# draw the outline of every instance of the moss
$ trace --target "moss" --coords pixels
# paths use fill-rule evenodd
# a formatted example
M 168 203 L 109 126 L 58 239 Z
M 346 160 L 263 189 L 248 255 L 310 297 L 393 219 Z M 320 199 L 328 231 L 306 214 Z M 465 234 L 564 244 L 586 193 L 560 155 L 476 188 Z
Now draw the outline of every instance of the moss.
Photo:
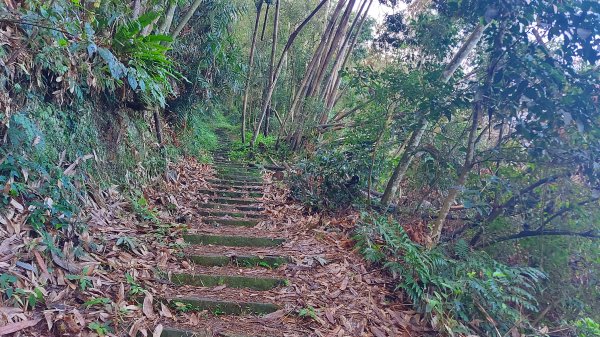
M 285 239 L 276 239 L 257 237 L 221 236 L 217 235 L 184 235 L 184 240 L 191 244 L 216 245 L 234 247 L 273 247 L 278 246 L 284 243 Z
M 243 288 L 262 291 L 269 290 L 284 285 L 285 281 L 281 279 L 255 277 L 235 276 L 199 274 L 193 274 L 181 273 L 179 274 L 173 274 L 171 278 L 172 282 L 179 285 L 186 285 L 208 287 L 213 287 L 222 285 L 226 285 L 230 288 Z

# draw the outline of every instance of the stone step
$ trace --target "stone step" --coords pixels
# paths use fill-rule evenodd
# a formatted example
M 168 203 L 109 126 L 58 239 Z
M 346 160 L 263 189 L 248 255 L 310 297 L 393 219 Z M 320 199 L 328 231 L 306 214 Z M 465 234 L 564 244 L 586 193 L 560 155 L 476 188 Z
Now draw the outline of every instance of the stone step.
M 253 227 L 257 225 L 260 221 L 256 219 L 242 219 L 228 218 L 208 217 L 203 218 L 203 222 L 209 224 L 227 226 Z
M 213 287 L 225 285 L 230 288 L 237 289 L 248 289 L 262 291 L 273 289 L 286 284 L 286 280 L 282 279 L 262 277 L 233 276 L 227 275 L 197 274 L 181 273 L 171 274 L 171 281 L 177 285 L 182 285 L 204 287 Z
M 255 184 L 261 184 L 264 182 L 263 181 L 262 177 L 253 177 L 246 175 L 240 175 L 225 173 L 220 173 L 218 172 L 216 176 L 219 179 L 225 180 L 229 180 L 235 182 L 243 182 L 250 185 Z
M 190 330 L 183 328 L 176 328 L 167 326 L 162 329 L 161 337 L 260 337 L 267 337 L 263 334 L 259 335 L 251 335 L 241 334 L 233 332 L 228 332 L 220 331 L 216 332 L 211 329 L 199 330 Z
M 277 268 L 280 266 L 289 263 L 289 258 L 278 256 L 263 256 L 253 255 L 231 256 L 215 254 L 204 254 L 200 255 L 192 255 L 186 256 L 190 261 L 201 266 L 218 267 L 223 267 L 232 265 L 234 266 L 251 268 L 253 267 Z
M 236 218 L 259 219 L 266 219 L 266 215 L 259 213 L 238 212 L 234 210 L 228 210 L 230 211 L 225 210 L 221 211 L 217 210 L 212 210 L 208 209 L 206 210 L 198 210 L 198 214 L 202 216 L 213 217 L 231 217 Z
M 208 203 L 204 203 L 200 205 L 204 208 L 223 210 L 231 210 L 233 209 L 241 211 L 260 212 L 264 211 L 265 209 L 264 207 L 256 205 L 242 205 L 228 204 Z
M 250 197 L 259 197 L 259 198 L 263 196 L 263 193 L 246 191 L 237 191 L 217 190 L 201 189 L 197 191 L 200 192 L 198 193 L 216 196 L 222 196 L 235 198 Z
M 263 200 L 257 199 L 250 199 L 234 198 L 230 198 L 214 196 L 208 196 L 209 200 L 213 203 L 217 203 L 229 205 L 252 205 L 261 204 Z
M 275 247 L 283 244 L 285 241 L 284 239 L 260 237 L 227 236 L 204 234 L 184 234 L 184 239 L 187 243 L 201 245 L 212 245 L 232 247 Z
M 251 182 L 233 179 L 226 179 L 218 177 L 217 177 L 213 179 L 207 179 L 207 183 L 208 182 L 212 184 L 216 184 L 229 186 L 236 187 L 245 187 L 258 188 L 262 188 L 264 184 L 264 182 Z
M 207 311 L 217 315 L 265 315 L 279 310 L 279 307 L 273 304 L 264 302 L 243 302 L 214 299 L 214 298 L 187 296 L 185 297 L 173 297 L 166 300 L 167 303 L 177 310 L 188 311 L 197 311 L 195 312 Z
M 229 185 L 211 184 L 211 187 L 214 189 L 230 191 L 238 191 L 245 192 L 243 191 L 256 192 L 261 192 L 263 191 L 263 187 L 257 186 L 258 187 L 246 186 L 235 186 Z

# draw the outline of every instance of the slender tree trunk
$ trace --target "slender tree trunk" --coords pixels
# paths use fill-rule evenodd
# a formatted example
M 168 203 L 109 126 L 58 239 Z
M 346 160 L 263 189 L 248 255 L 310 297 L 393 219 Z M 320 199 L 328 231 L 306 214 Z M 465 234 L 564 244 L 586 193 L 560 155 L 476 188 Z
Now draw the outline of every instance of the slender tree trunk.
M 267 23 L 268 15 L 270 9 L 270 5 L 271 4 L 267 3 L 267 6 L 264 17 L 263 26 L 261 34 L 261 41 L 264 41 L 264 36 L 266 28 Z
M 416 150 L 420 144 L 420 142 L 428 125 L 428 121 L 423 121 L 417 130 L 414 131 L 410 138 L 400 159 L 400 160 L 386 186 L 386 188 L 381 200 L 381 204 L 386 208 L 389 206 L 391 199 L 395 197 L 403 179 L 414 158 Z
M 453 57 L 449 64 L 446 67 L 442 74 L 441 79 L 446 84 L 452 76 L 474 48 L 476 47 L 478 43 L 481 39 L 485 30 L 489 25 L 484 25 L 479 23 L 463 44 L 459 50 Z
M 445 69 L 440 78 L 443 83 L 447 83 L 462 63 L 476 46 L 481 39 L 485 30 L 489 25 L 478 24 L 477 26 L 462 45 Z M 389 207 L 389 200 L 394 197 L 396 191 L 392 191 L 390 185 L 391 180 L 395 180 L 396 185 L 400 184 L 406 171 L 405 169 L 403 175 L 401 170 L 396 178 L 393 175 L 388 184 L 391 195 L 387 198 L 382 198 L 382 203 L 384 207 Z M 412 148 L 411 152 L 403 152 L 411 156 L 416 155 L 412 153 L 420 144 L 420 138 L 418 138 L 417 142 L 406 150 Z M 423 133 L 428 124 L 426 120 L 422 120 L 421 128 L 414 132 Z M 412 162 L 412 158 L 408 162 L 408 166 Z M 400 169 L 400 164 L 396 169 Z M 386 192 L 389 190 L 386 187 Z
M 316 74 L 313 84 L 311 92 L 309 92 L 309 96 L 315 97 L 319 95 L 322 89 L 322 85 L 323 79 L 325 75 L 329 64 L 334 54 L 339 53 L 339 50 L 342 37 L 344 37 L 347 29 L 348 22 L 354 6 L 356 0 L 349 0 L 348 4 L 344 13 L 341 19 L 333 39 L 325 57 L 321 63 L 321 66 L 319 70 Z
M 329 0 L 321 0 L 315 8 L 297 27 L 291 34 L 284 48 L 280 59 L 277 66 L 273 77 L 273 81 L 268 91 L 267 96 L 263 104 L 262 110 L 258 124 L 257 122 L 258 127 L 253 136 L 252 145 L 254 145 L 258 136 L 258 132 L 260 131 L 260 126 L 265 117 L 267 108 L 268 109 L 277 81 L 279 77 L 285 56 L 300 32 L 312 19 L 327 2 Z
M 279 16 L 280 8 L 280 0 L 275 0 L 276 2 L 275 7 L 275 11 L 273 27 L 272 46 L 270 58 L 269 72 L 269 76 L 267 84 L 267 90 L 273 84 L 274 78 L 275 57 L 277 48 Z M 266 137 L 268 136 L 269 126 L 269 120 L 271 108 L 267 109 L 267 114 L 265 122 L 264 135 Z
M 449 191 L 447 196 L 443 202 L 438 214 L 438 216 L 433 225 L 432 234 L 432 241 L 433 245 L 437 244 L 440 240 L 443 227 L 446 218 L 458 194 L 462 189 L 466 181 L 467 176 L 473 165 L 474 154 L 476 145 L 477 135 L 477 131 L 482 108 L 482 101 L 481 94 L 478 95 L 480 96 L 474 104 L 472 119 L 468 140 L 466 157 L 463 166 L 460 168 L 458 178 L 456 184 Z
M 329 21 L 329 23 L 323 34 L 318 47 L 312 57 L 311 61 L 306 69 L 305 74 L 301 82 L 289 111 L 289 116 L 294 116 L 295 112 L 299 105 L 306 97 L 309 85 L 316 71 L 316 69 L 320 64 L 319 62 L 325 49 L 330 36 L 334 30 L 334 26 L 340 13 L 343 8 L 344 1 L 339 1 Z
M 250 87 L 250 83 L 252 76 L 254 57 L 257 37 L 257 33 L 260 21 L 260 16 L 263 3 L 262 0 L 257 7 L 256 12 L 256 16 L 255 23 L 253 31 L 248 66 L 248 72 L 245 85 L 245 91 L 243 100 L 242 121 L 242 127 L 241 131 L 242 135 L 242 143 L 245 144 L 246 142 L 246 130 L 247 112 L 249 95 Z
M 177 4 L 176 0 L 171 0 L 169 6 L 169 7 L 166 13 L 165 18 L 158 30 L 159 34 L 161 34 L 168 35 L 170 31 L 177 6 Z
M 335 74 L 335 82 L 332 86 L 329 93 L 326 104 L 328 110 L 332 110 L 335 105 L 338 94 L 341 81 L 341 77 L 339 75 L 339 71 L 343 70 L 350 58 L 355 47 L 367 17 L 370 9 L 374 0 L 367 0 L 369 1 L 368 5 L 361 18 L 357 29 L 343 58 L 343 62 Z
M 181 20 L 175 29 L 171 36 L 173 39 L 177 38 L 183 29 L 189 21 L 196 11 L 202 2 L 204 0 L 195 0 L 193 4 L 190 7 L 190 8 Z

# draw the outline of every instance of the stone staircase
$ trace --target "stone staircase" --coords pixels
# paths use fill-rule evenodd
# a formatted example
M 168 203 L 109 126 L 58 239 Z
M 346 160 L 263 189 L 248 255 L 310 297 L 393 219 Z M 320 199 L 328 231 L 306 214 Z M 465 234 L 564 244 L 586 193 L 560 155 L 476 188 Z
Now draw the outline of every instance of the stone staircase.
M 260 323 L 250 327 L 246 324 L 240 328 L 219 323 L 219 319 L 231 316 L 246 317 L 259 320 L 261 316 L 277 311 L 281 308 L 271 300 L 277 296 L 271 292 L 280 287 L 287 286 L 289 282 L 274 270 L 290 260 L 282 254 L 271 254 L 286 241 L 264 230 L 253 228 L 265 217 L 262 199 L 263 183 L 261 170 L 241 163 L 232 162 L 228 158 L 228 151 L 226 147 L 214 153 L 214 167 L 217 173 L 215 178 L 209 180 L 210 187 L 200 191 L 209 201 L 202 204 L 198 216 L 202 223 L 192 224 L 184 239 L 189 245 L 185 252 L 184 257 L 193 268 L 184 270 L 168 270 L 169 289 L 162 300 L 169 305 L 174 314 L 194 311 L 207 313 L 207 320 L 197 327 L 179 326 L 165 322 L 165 327 L 161 336 L 166 337 L 218 336 L 231 337 L 270 336 L 275 334 L 263 331 Z M 218 324 L 218 329 L 212 329 Z

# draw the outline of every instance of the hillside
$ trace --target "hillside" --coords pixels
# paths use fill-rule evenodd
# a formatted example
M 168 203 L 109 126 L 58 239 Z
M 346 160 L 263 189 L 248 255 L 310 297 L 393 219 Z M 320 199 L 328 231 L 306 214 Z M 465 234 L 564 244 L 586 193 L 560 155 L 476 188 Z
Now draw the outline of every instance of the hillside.
M 0 9 L 0 336 L 575 336 L 600 336 L 599 230 L 600 219 L 600 4 L 595 0 L 460 0 L 131 0 L 3 0 Z

